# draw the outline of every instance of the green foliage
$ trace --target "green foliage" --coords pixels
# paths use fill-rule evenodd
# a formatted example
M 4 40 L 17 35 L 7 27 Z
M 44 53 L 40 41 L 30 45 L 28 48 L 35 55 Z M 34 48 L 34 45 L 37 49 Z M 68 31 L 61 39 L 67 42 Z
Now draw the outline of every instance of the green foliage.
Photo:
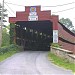
M 6 14 L 7 9 L 4 8 L 4 9 L 3 13 L 4 11 L 3 16 L 3 22 L 7 22 L 5 19 L 6 16 L 7 18 L 8 14 Z M 0 5 L 0 17 L 1 17 L 2 7 L 1 2 Z M 1 18 L 0 19 L 1 21 Z
M 69 29 L 74 27 L 71 20 L 69 18 L 63 19 L 65 18 L 61 18 L 60 21 L 63 25 L 64 25 Z
M 71 20 L 69 18 L 63 19 L 65 18 L 61 18 L 60 21 L 62 24 L 74 33 L 75 33 L 75 30 Z
M 3 28 L 2 33 L 2 46 L 1 44 L 2 48 L 4 46 L 8 46 L 10 41 L 10 37 L 9 33 L 8 33 L 6 28 Z
M 16 53 L 16 51 L 10 51 L 5 53 L 1 55 L 0 56 L 0 61 L 2 61 Z
M 17 45 L 13 44 L 9 45 L 11 46 L 7 46 L 0 48 L 0 61 L 2 61 L 16 53 L 20 51 L 21 49 L 22 48 Z
M 11 23 L 10 24 L 10 33 L 9 31 L 10 35 L 10 44 L 14 44 L 14 43 L 15 31 L 14 32 L 15 28 L 15 24 Z
M 74 27 L 71 31 L 75 34 L 75 30 Z
M 0 55 L 1 55 L 8 52 L 13 51 L 17 52 L 18 50 L 19 52 L 20 48 L 18 45 L 12 44 L 11 45 L 2 47 L 0 49 Z
M 53 47 L 55 47 L 59 48 L 61 46 L 57 43 L 52 43 L 51 46 Z
M 71 63 L 67 60 L 63 58 L 57 56 L 49 52 L 48 56 L 49 60 L 50 60 L 55 64 L 59 66 L 66 68 L 64 69 L 69 69 L 73 71 L 74 73 L 75 71 L 75 67 L 74 69 L 75 64 L 73 63 Z

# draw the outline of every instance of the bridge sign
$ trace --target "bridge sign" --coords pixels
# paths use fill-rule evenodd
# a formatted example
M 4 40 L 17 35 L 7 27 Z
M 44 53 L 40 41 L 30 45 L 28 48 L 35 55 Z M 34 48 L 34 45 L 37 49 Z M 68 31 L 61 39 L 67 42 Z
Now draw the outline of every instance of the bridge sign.
M 30 21 L 34 21 L 38 20 L 38 16 L 29 16 L 28 19 Z
M 38 20 L 38 16 L 36 11 L 36 7 L 32 7 L 31 6 L 30 11 L 28 18 L 28 21 L 37 21 Z
M 58 43 L 58 30 L 53 30 L 53 43 Z

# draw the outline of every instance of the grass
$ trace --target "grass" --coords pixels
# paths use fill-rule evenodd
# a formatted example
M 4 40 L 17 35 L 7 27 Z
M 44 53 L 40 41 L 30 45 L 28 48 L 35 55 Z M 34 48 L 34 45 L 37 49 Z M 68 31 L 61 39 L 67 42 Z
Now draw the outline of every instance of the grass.
M 21 47 L 17 45 L 13 44 L 9 45 L 11 46 L 5 46 L 0 48 L 0 62 L 11 56 L 16 53 L 20 51 L 21 49 Z
M 0 62 L 11 56 L 17 52 L 15 51 L 10 51 L 5 53 L 1 55 L 0 56 Z
M 54 47 L 60 48 L 61 46 L 60 45 L 56 43 L 52 43 L 51 46 Z
M 71 71 L 75 72 L 75 64 L 73 63 L 71 63 L 66 59 L 61 58 L 49 52 L 48 56 L 49 60 L 50 60 L 55 64 L 66 69 L 73 70 Z

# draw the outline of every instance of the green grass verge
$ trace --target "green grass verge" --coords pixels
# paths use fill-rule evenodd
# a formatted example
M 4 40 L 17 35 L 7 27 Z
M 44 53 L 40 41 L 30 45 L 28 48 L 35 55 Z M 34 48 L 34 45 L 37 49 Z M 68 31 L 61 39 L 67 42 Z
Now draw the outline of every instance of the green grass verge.
M 48 55 L 49 60 L 50 60 L 55 64 L 66 69 L 73 70 L 71 71 L 75 72 L 75 64 L 73 63 L 71 63 L 66 59 L 61 58 L 49 52 Z
M 10 51 L 5 53 L 1 55 L 0 56 L 0 62 L 11 56 L 17 52 L 15 51 Z
M 16 53 L 20 51 L 21 49 L 22 48 L 17 45 L 13 44 L 9 45 L 11 46 L 5 46 L 0 48 L 0 62 L 11 56 Z

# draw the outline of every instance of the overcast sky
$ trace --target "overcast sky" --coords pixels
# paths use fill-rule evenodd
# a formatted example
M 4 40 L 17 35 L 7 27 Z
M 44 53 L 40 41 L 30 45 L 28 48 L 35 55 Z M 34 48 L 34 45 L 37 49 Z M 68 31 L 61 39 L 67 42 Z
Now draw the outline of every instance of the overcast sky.
M 13 17 L 16 16 L 16 11 L 24 11 L 24 6 L 32 6 L 41 5 L 42 6 L 41 10 L 51 10 L 52 12 L 52 14 L 59 15 L 59 19 L 63 17 L 64 18 L 69 18 L 72 22 L 75 27 L 75 3 L 73 3 L 71 2 L 75 2 L 75 0 L 6 0 L 4 1 L 8 3 L 6 3 L 5 2 L 5 6 L 4 4 L 5 8 L 9 11 L 7 12 L 9 17 Z M 42 7 L 45 6 L 56 6 L 57 5 L 62 5 L 64 6 L 50 7 Z M 59 11 L 66 10 L 66 9 L 70 9 L 70 10 L 65 11 L 61 12 L 57 12 Z M 66 3 L 72 3 L 72 4 L 64 5 L 62 4 L 68 4 Z M 2 0 L 0 0 L 0 3 L 2 3 Z M 24 5 L 22 6 L 17 6 L 19 5 Z M 13 3 L 11 4 L 7 4 L 9 3 Z M 14 4 L 18 4 L 16 5 L 12 5 Z M 10 10 L 11 7 L 12 10 Z M 74 8 L 72 9 L 69 8 Z M 9 7 L 10 7 L 10 8 L 9 9 Z M 10 12 L 10 13 L 9 14 L 9 12 Z M 54 12 L 55 12 L 55 13 L 54 14 Z

